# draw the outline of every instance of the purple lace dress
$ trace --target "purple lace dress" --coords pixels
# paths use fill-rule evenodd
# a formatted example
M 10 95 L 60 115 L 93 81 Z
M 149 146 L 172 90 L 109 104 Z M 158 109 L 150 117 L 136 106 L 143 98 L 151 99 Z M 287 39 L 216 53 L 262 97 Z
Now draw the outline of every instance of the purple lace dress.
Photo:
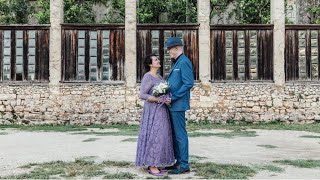
M 170 118 L 168 109 L 164 103 L 163 105 L 156 103 L 147 101 L 148 97 L 152 95 L 152 91 L 154 86 L 160 83 L 164 79 L 154 77 L 150 74 L 146 73 L 143 78 L 141 83 L 140 92 L 140 98 L 145 100 L 144 105 L 142 116 L 140 124 L 140 130 L 137 145 L 136 162 L 136 166 L 153 166 L 157 167 L 170 166 L 174 163 L 174 155 L 172 135 Z

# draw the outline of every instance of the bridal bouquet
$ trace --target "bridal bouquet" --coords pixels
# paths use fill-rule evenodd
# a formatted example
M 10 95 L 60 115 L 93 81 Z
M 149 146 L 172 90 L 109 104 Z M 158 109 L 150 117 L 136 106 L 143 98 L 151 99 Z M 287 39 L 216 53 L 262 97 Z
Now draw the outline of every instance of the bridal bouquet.
M 160 102 L 162 103 L 161 105 L 166 102 L 169 97 L 170 99 L 172 95 L 171 94 L 169 91 L 169 87 L 170 87 L 168 83 L 164 81 L 165 82 L 160 82 L 159 84 L 154 87 L 153 91 L 153 95 L 156 97 L 160 97 Z

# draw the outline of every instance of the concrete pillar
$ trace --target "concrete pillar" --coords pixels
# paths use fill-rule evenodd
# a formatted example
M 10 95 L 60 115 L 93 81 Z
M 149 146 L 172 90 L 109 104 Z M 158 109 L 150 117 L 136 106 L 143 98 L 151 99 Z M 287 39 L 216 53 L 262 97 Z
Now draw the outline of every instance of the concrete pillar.
M 199 75 L 202 87 L 203 86 L 209 85 L 210 75 L 210 0 L 198 0 L 197 4 L 198 6 L 198 23 L 200 23 L 199 32 Z
M 285 82 L 285 69 L 284 71 L 285 55 L 284 53 L 285 45 L 285 0 L 271 0 L 271 23 L 274 24 L 274 52 L 273 56 L 274 60 L 274 77 L 275 85 L 278 86 L 283 86 Z
M 50 85 L 57 85 L 61 79 L 61 27 L 61 23 L 63 23 L 63 13 L 64 15 L 63 6 L 63 0 L 50 0 L 50 25 L 51 23 L 50 32 L 50 64 L 50 68 L 49 66 L 50 72 L 50 76 L 49 81 L 50 79 Z
M 126 83 L 128 87 L 135 87 L 136 85 L 136 56 L 137 58 L 136 51 L 136 40 L 137 20 L 136 11 L 137 7 L 136 4 L 136 0 L 125 0 L 125 69 Z

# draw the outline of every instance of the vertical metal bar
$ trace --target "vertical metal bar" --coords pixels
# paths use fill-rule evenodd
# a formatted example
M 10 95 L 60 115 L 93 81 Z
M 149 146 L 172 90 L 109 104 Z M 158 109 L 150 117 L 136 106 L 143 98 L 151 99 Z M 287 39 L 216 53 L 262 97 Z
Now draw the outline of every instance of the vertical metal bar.
M 320 30 L 318 30 L 318 40 L 317 38 L 318 44 L 317 43 L 318 46 L 318 80 L 320 80 Z
M 16 30 L 11 30 L 11 80 L 14 81 L 16 80 Z
M 97 32 L 97 64 L 98 76 L 97 81 L 102 81 L 103 77 L 103 66 L 102 49 L 102 32 L 103 31 L 99 30 Z
M 212 80 L 216 79 L 214 78 L 215 76 L 214 77 L 215 69 L 215 65 L 214 67 L 215 63 L 215 32 L 214 30 L 210 30 L 210 60 L 211 76 L 211 80 Z
M 0 30 L 0 81 L 3 81 L 3 61 L 4 61 L 3 57 L 4 45 L 3 47 L 4 41 L 3 32 L 4 31 Z
M 268 43 L 269 41 L 268 48 L 268 68 L 269 66 L 268 73 L 268 80 L 273 80 L 273 74 L 274 70 L 273 63 L 273 51 L 274 53 L 273 48 L 273 30 L 269 30 L 267 31 L 268 33 Z
M 117 78 L 117 62 L 115 58 L 115 30 L 111 30 L 110 33 L 110 54 L 109 58 L 110 56 L 111 74 L 112 72 L 111 76 L 111 80 L 116 80 Z
M 239 80 L 238 65 L 238 35 L 237 30 L 233 30 L 233 37 L 232 41 L 233 45 L 233 80 Z
M 28 37 L 28 32 L 29 31 L 25 30 L 23 32 L 23 75 L 22 79 L 24 80 L 28 80 L 28 50 L 29 52 L 28 42 L 29 38 Z
M 247 30 L 245 30 L 245 80 L 249 80 L 251 79 L 250 68 L 250 32 Z
M 62 33 L 61 34 L 62 38 L 61 45 L 61 67 L 62 65 L 61 70 L 61 80 L 63 83 L 66 79 L 65 77 L 66 75 L 66 51 L 67 53 L 66 46 L 66 30 L 64 29 L 62 29 Z
M 306 43 L 306 69 L 307 79 L 310 80 L 312 79 L 312 73 L 311 56 L 311 30 L 307 30 L 306 33 L 305 39 Z
M 293 56 L 292 60 L 293 60 L 295 61 L 291 63 L 294 65 L 294 80 L 296 80 L 300 78 L 299 71 L 299 37 L 298 30 L 294 30 L 293 32 L 294 34 L 292 35 L 293 39 L 293 45 L 292 43 L 293 49 L 293 53 L 292 51 Z
M 164 63 L 165 59 L 164 59 L 166 51 L 164 48 L 165 48 L 164 41 L 164 30 L 159 30 L 159 56 L 161 63 L 161 75 L 164 76 L 165 74 L 165 66 L 164 66 L 165 64 Z
M 86 30 L 85 33 L 85 80 L 88 81 L 90 80 L 90 35 L 88 30 Z
M 49 67 L 49 30 L 45 30 L 43 31 L 42 46 L 42 55 L 43 73 L 42 80 L 44 81 L 48 81 L 49 79 L 50 72 Z
M 120 56 L 121 66 L 122 64 L 121 69 L 121 75 L 119 80 L 125 80 L 125 70 L 124 72 L 125 66 L 125 40 L 124 31 L 122 28 L 120 31 L 119 29 L 120 37 L 119 36 L 120 41 L 119 48 Z
M 142 44 L 141 37 L 142 30 L 137 30 L 137 37 L 136 41 L 137 53 L 137 61 L 136 59 L 137 66 L 136 70 L 137 76 L 137 82 L 141 82 L 143 71 L 143 64 L 142 47 L 141 48 Z

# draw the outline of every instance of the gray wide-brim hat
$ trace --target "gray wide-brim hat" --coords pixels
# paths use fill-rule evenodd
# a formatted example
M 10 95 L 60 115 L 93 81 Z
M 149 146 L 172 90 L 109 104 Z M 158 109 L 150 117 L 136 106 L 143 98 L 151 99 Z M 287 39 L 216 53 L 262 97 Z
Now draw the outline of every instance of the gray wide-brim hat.
M 181 38 L 177 37 L 171 37 L 167 39 L 166 44 L 165 44 L 167 49 L 169 49 L 176 46 L 183 46 L 183 44 Z

